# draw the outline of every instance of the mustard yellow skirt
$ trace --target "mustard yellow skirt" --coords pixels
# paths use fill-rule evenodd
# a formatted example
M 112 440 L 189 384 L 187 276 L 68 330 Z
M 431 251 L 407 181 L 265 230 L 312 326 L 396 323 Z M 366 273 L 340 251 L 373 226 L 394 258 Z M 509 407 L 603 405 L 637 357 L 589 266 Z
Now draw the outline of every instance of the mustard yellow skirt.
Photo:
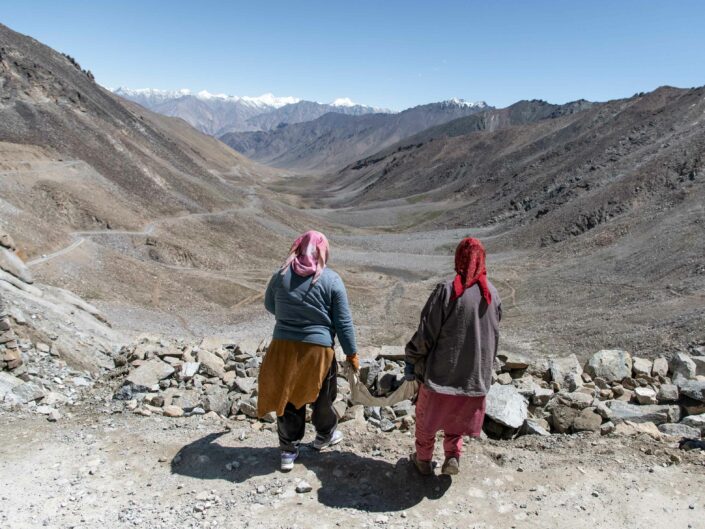
M 258 416 L 262 417 L 273 410 L 279 416 L 283 416 L 286 403 L 292 403 L 297 409 L 316 400 L 326 376 L 335 357 L 334 348 L 319 345 L 287 340 L 273 339 L 260 368 L 258 384 Z

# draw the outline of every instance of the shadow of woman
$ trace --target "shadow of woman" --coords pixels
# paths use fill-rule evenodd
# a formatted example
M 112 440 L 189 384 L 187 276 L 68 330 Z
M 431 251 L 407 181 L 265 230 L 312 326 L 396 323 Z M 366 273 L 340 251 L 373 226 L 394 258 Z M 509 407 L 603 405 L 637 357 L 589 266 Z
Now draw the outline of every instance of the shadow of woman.
M 421 477 L 407 459 L 401 459 L 395 464 L 362 456 L 349 452 L 328 451 L 320 453 L 307 446 L 302 446 L 301 454 L 297 462 L 315 474 L 322 484 L 318 492 L 319 503 L 330 507 L 355 509 L 368 512 L 388 512 L 405 510 L 419 503 L 424 499 L 436 500 L 442 498 L 452 482 L 448 476 Z M 207 480 L 218 479 L 240 483 L 255 477 L 279 472 L 279 451 L 276 447 L 266 448 L 224 446 L 216 441 L 229 431 L 210 434 L 181 448 L 170 464 L 172 473 Z M 226 468 L 226 464 L 235 462 L 235 468 L 231 471 Z

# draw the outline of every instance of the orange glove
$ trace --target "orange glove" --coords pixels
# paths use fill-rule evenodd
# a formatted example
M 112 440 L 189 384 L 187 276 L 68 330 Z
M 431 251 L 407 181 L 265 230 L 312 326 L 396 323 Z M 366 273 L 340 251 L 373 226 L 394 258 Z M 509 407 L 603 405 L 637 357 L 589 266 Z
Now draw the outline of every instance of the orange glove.
M 359 372 L 360 368 L 360 364 L 358 355 L 359 354 L 355 353 L 354 354 L 347 356 L 346 361 L 353 369 L 355 372 Z

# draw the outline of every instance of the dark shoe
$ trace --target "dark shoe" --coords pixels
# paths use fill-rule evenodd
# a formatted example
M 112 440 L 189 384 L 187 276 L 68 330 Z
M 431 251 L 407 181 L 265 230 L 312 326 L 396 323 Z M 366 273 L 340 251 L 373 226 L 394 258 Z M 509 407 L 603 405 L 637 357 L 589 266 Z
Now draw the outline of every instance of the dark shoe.
M 420 474 L 426 476 L 433 475 L 433 466 L 431 461 L 423 461 L 418 459 L 416 453 L 412 453 L 410 456 L 410 459 Z
M 445 475 L 457 475 L 459 472 L 459 462 L 458 458 L 454 457 L 447 457 L 444 462 L 442 466 L 441 473 Z

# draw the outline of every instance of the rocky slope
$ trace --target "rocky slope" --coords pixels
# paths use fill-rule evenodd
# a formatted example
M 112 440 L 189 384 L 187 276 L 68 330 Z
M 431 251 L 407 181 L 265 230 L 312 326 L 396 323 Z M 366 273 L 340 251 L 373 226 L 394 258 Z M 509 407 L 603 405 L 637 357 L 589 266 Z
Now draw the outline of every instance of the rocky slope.
M 440 221 L 479 226 L 494 223 L 536 225 L 534 232 L 543 234 L 539 241 L 549 244 L 586 231 L 624 212 L 636 203 L 657 203 L 666 209 L 674 206 L 690 192 L 700 193 L 704 128 L 698 117 L 703 109 L 705 88 L 686 90 L 663 88 L 652 93 L 601 104 L 560 107 L 539 103 L 518 104 L 501 112 L 458 120 L 428 131 L 355 163 L 328 179 L 334 201 L 351 200 L 356 204 L 404 198 L 429 201 L 450 198 L 485 204 L 483 208 L 450 208 Z M 563 217 L 573 213 L 573 223 Z
M 258 167 L 217 140 L 200 133 L 181 120 L 155 114 L 98 86 L 73 60 L 29 38 L 0 25 L 0 228 L 18 240 L 19 254 L 42 282 L 66 287 L 91 300 L 129 306 L 140 305 L 169 311 L 171 304 L 232 307 L 256 293 L 247 280 L 240 281 L 217 270 L 246 260 L 256 266 L 263 261 L 270 270 L 276 244 L 287 244 L 271 232 L 271 228 L 253 226 L 249 220 L 267 201 L 253 195 L 252 186 L 272 176 L 265 168 Z M 296 214 L 286 214 L 293 224 L 297 225 Z
M 435 125 L 442 124 L 460 117 L 475 114 L 487 108 L 484 103 L 470 104 L 461 100 L 450 100 L 444 102 L 427 104 L 411 108 L 397 114 L 374 114 L 359 116 L 349 116 L 329 113 L 313 121 L 280 127 L 270 131 L 231 133 L 220 136 L 221 140 L 249 158 L 272 166 L 290 169 L 322 171 L 340 167 Z

